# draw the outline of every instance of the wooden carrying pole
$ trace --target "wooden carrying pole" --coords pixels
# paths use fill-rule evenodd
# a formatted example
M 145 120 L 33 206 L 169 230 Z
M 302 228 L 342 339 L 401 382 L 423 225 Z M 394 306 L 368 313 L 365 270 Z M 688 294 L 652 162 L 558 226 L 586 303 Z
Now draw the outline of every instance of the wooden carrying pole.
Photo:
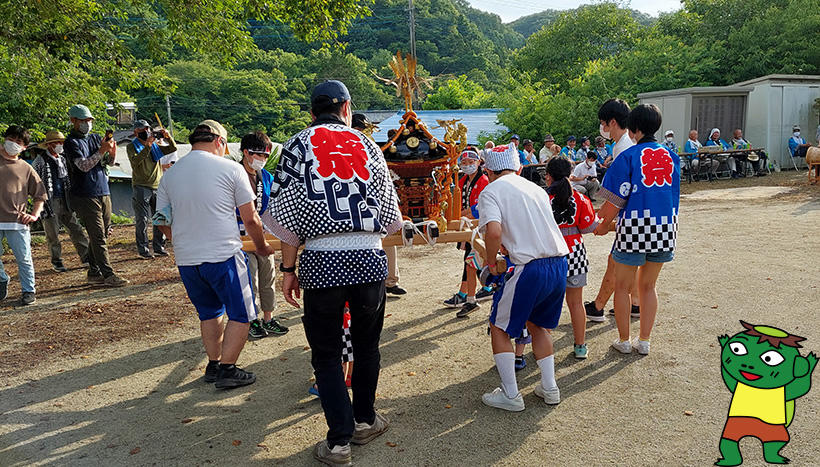
M 472 230 L 467 230 L 459 231 L 448 231 L 440 234 L 435 243 L 471 242 L 472 237 Z M 383 247 L 394 246 L 403 246 L 403 241 L 400 232 L 386 237 L 382 241 Z M 280 240 L 270 234 L 266 234 L 265 237 L 269 245 L 275 249 L 280 250 L 281 246 Z M 242 237 L 243 243 L 243 250 L 247 252 L 251 252 L 255 251 L 255 246 L 252 240 L 248 237 Z M 427 245 L 427 240 L 420 235 L 416 234 L 413 240 L 413 245 Z M 483 254 L 483 241 L 481 251 Z

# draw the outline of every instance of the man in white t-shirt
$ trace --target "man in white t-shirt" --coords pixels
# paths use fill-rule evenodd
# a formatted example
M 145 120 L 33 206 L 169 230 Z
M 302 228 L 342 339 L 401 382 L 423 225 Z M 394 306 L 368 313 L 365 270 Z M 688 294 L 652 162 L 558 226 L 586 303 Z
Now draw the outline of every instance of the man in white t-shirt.
M 614 140 L 616 143 L 613 148 L 613 160 L 625 150 L 636 144 L 630 137 L 627 130 L 627 120 L 631 109 L 625 101 L 613 98 L 608 100 L 599 108 L 598 115 L 601 135 L 605 138 Z M 610 253 L 608 259 L 607 266 L 596 300 L 585 303 L 585 310 L 587 318 L 592 321 L 600 322 L 604 320 L 604 308 L 614 292 L 615 286 L 615 277 L 614 272 L 615 264 Z M 639 308 L 637 292 L 635 287 L 632 296 L 632 304 L 631 317 L 639 317 Z
M 600 188 L 600 184 L 597 178 L 596 164 L 597 156 L 595 152 L 591 151 L 586 154 L 585 161 L 576 165 L 572 173 L 569 178 L 575 190 L 587 195 L 591 201 L 596 202 L 594 196 Z
M 559 404 L 560 394 L 554 375 L 554 354 L 552 340 L 547 330 L 557 327 L 565 294 L 568 249 L 553 215 L 548 196 L 543 188 L 515 174 L 519 167 L 518 155 L 514 146 L 497 146 L 485 153 L 485 165 L 490 183 L 481 193 L 478 201 L 479 229 L 485 232 L 486 251 L 485 262 L 492 274 L 505 274 L 505 280 L 495 293 L 490 317 L 492 345 L 495 362 L 501 378 L 501 387 L 483 395 L 482 400 L 486 405 L 510 411 L 522 411 L 525 407 L 515 376 L 515 356 L 510 338 L 519 337 L 525 326 L 532 338 L 533 351 L 541 372 L 541 381 L 534 392 L 548 404 Z M 496 257 L 499 251 L 505 252 L 514 266 L 506 271 L 497 271 Z
M 235 364 L 247 338 L 250 322 L 257 317 L 248 268 L 248 259 L 243 251 L 235 214 L 237 207 L 247 233 L 253 240 L 257 255 L 267 256 L 275 251 L 265 242 L 261 221 L 254 207 L 255 196 L 242 166 L 222 157 L 227 151 L 227 133 L 222 125 L 212 120 L 205 120 L 196 127 L 189 137 L 192 148 L 191 152 L 171 167 L 161 179 L 157 194 L 157 212 L 153 221 L 173 242 L 175 259 L 183 283 L 190 299 L 199 314 L 202 339 L 209 360 L 203 380 L 224 389 L 247 385 L 255 382 L 255 375 L 238 368 Z M 223 314 L 228 316 L 228 324 L 223 327 Z

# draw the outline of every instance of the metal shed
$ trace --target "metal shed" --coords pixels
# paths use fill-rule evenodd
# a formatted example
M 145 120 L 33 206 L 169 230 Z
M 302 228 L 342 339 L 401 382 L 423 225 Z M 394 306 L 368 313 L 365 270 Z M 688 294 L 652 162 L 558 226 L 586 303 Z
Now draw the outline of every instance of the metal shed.
M 700 141 L 707 139 L 710 128 L 720 128 L 724 138 L 728 140 L 734 127 L 744 129 L 744 135 L 753 145 L 766 148 L 771 159 L 784 168 L 792 166 L 786 142 L 791 135 L 792 126 L 796 124 L 802 127 L 803 136 L 808 142 L 816 143 L 816 131 L 820 122 L 814 103 L 820 96 L 820 75 L 786 75 L 774 74 L 738 83 L 730 86 L 690 88 L 644 93 L 638 95 L 641 104 L 655 103 L 660 108 L 664 118 L 664 124 L 658 136 L 668 129 L 673 130 L 680 145 L 687 140 L 689 129 L 698 129 Z

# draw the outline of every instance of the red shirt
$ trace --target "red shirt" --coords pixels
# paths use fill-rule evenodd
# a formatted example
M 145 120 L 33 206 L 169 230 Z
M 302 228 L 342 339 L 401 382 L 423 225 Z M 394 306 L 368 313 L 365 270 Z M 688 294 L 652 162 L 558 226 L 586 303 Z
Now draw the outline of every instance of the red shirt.
M 469 207 L 472 213 L 474 218 L 479 218 L 477 209 L 479 193 L 489 184 L 488 178 L 485 174 L 481 174 L 468 185 L 467 181 L 469 177 L 466 175 L 460 179 L 459 186 L 462 193 L 462 198 L 463 208 Z M 464 200 L 468 200 L 469 206 L 464 205 Z

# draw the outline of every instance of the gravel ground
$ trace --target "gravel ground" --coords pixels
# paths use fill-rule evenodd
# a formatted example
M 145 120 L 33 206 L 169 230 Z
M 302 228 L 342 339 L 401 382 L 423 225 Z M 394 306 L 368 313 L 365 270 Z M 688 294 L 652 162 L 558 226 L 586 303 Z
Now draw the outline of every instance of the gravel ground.
M 820 249 L 820 192 L 817 188 L 783 189 L 740 187 L 732 191 L 696 191 L 682 201 L 677 259 L 662 270 L 659 285 L 660 308 L 649 357 L 617 355 L 608 345 L 616 335 L 614 320 L 587 326 L 590 359 L 577 362 L 572 356 L 572 332 L 566 308 L 554 336 L 561 405 L 550 407 L 531 393 L 540 376 L 528 347 L 527 368 L 517 375 L 527 408 L 523 413 L 508 413 L 483 406 L 479 396 L 498 384 L 485 327 L 488 304 L 465 320 L 440 305 L 458 286 L 461 253 L 451 244 L 400 249 L 401 282 L 410 294 L 388 301 L 382 343 L 382 371 L 376 407 L 392 421 L 390 431 L 367 446 L 353 448 L 356 465 L 710 465 L 718 456 L 717 446 L 731 396 L 720 379 L 718 335 L 741 331 L 739 320 L 773 325 L 806 337 L 804 352 L 820 350 L 820 328 L 816 320 Z M 318 401 L 307 394 L 312 369 L 298 311 L 283 303 L 277 307 L 291 333 L 248 343 L 239 363 L 258 374 L 257 384 L 224 393 L 201 381 L 205 362 L 193 313 L 149 335 L 134 327 L 132 338 L 97 345 L 83 354 L 27 357 L 24 353 L 2 361 L 7 377 L 0 384 L 0 465 L 179 465 L 238 464 L 315 465 L 310 448 L 327 430 Z M 152 287 L 151 282 L 113 294 L 108 291 L 83 291 L 70 303 L 62 301 L 34 311 L 14 308 L 0 310 L 6 326 L 50 326 L 59 334 L 60 322 L 47 319 L 48 313 L 95 313 L 75 307 L 85 299 L 97 303 L 128 298 L 142 303 L 142 313 L 159 315 L 190 306 L 181 295 L 181 285 L 164 277 Z M 816 465 L 820 444 L 819 392 L 814 390 L 797 402 L 796 418 L 789 429 L 793 441 L 782 451 L 796 465 Z M 595 297 L 612 238 L 586 238 L 592 268 L 584 299 Z M 741 444 L 748 465 L 763 465 L 759 442 L 747 437 Z M 720 185 L 694 184 L 702 189 Z M 141 312 L 131 318 L 140 324 Z

